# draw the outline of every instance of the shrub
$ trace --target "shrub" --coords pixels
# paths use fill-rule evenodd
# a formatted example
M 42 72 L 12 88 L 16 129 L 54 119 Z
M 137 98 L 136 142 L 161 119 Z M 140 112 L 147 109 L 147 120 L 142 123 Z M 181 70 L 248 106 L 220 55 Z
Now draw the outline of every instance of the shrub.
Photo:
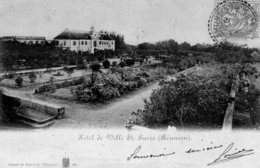
M 91 78 L 88 76 L 81 76 L 79 80 L 80 85 L 82 83 L 88 86 L 92 85 L 91 84 Z
M 100 98 L 107 100 L 112 99 L 110 98 L 116 97 L 120 95 L 119 92 L 118 88 L 110 87 L 112 86 L 106 86 L 108 87 L 103 87 L 98 90 L 99 91 L 99 95 L 103 97 Z
M 74 71 L 74 69 L 72 68 L 64 67 L 63 71 L 64 70 L 68 75 L 68 76 L 72 76 L 71 75 Z
M 49 81 L 50 81 L 51 84 L 53 84 L 55 78 L 52 76 L 51 76 Z
M 167 69 L 166 73 L 169 75 L 173 75 L 177 74 L 177 70 L 168 68 Z
M 23 83 L 23 78 L 20 76 L 18 76 L 15 80 L 15 81 L 17 85 L 17 86 L 21 87 Z
M 96 59 L 100 62 L 104 60 L 104 57 L 102 56 L 100 56 Z
M 7 75 L 6 74 L 5 78 L 10 79 L 14 79 L 15 75 L 12 73 L 11 73 Z
M 109 69 L 110 67 L 110 62 L 107 60 L 106 59 L 103 63 L 103 67 L 106 69 Z
M 62 76 L 64 75 L 60 73 L 62 72 L 58 72 L 55 74 L 52 75 L 55 76 Z
M 54 85 L 44 85 L 40 87 L 35 90 L 35 93 L 38 94 L 44 93 L 47 92 L 51 92 L 51 93 L 55 92 L 56 88 L 56 86 Z
M 87 65 L 86 67 L 85 63 L 80 63 L 82 64 L 77 65 L 77 69 L 87 69 Z
M 142 70 L 138 68 L 131 68 L 112 68 L 110 72 L 104 73 L 95 73 L 95 78 L 94 82 L 88 78 L 84 79 L 82 76 L 81 80 L 87 80 L 79 86 L 71 88 L 71 92 L 74 96 L 74 98 L 80 101 L 87 102 L 106 100 L 110 99 L 114 97 L 117 97 L 130 91 L 132 91 L 139 87 L 147 85 L 148 81 L 150 82 L 151 75 L 149 71 L 153 71 L 155 75 L 154 79 L 160 79 L 164 77 L 166 70 L 162 68 L 153 69 L 149 70 L 148 69 Z
M 63 69 L 66 73 L 69 69 L 66 65 Z
M 119 65 L 121 68 L 122 68 L 126 66 L 124 62 L 120 62 Z
M 39 78 L 42 78 L 43 73 L 41 71 L 39 74 Z
M 70 82 L 68 81 L 64 81 L 63 83 L 63 87 L 69 87 L 70 86 Z
M 101 65 L 97 63 L 92 64 L 90 67 L 92 70 L 92 71 L 96 72 L 100 71 L 101 67 Z
M 117 67 L 117 62 L 115 61 L 113 61 L 111 66 L 113 67 Z
M 132 59 L 126 59 L 125 62 L 126 65 L 129 66 L 133 66 L 135 63 L 136 62 Z
M 32 71 L 29 75 L 30 82 L 33 83 L 35 82 L 36 78 L 36 74 L 33 72 Z
M 81 86 L 78 86 L 74 88 L 71 89 L 71 93 L 72 93 L 74 98 L 77 100 L 82 101 L 80 102 L 85 102 L 85 103 L 89 101 L 90 101 L 90 100 L 92 96 L 92 91 L 89 89 L 85 87 L 87 86 L 83 85 L 79 85 Z
M 139 82 L 138 80 L 138 84 L 141 88 L 141 86 L 146 86 L 147 84 L 147 80 L 143 78 L 140 78 Z
M 149 126 L 150 127 L 157 126 L 161 126 L 164 124 L 168 124 L 171 122 L 183 127 L 186 123 L 187 124 L 195 125 L 199 123 L 209 126 L 216 125 L 221 125 L 223 121 L 224 114 L 230 100 L 230 90 L 232 78 L 227 77 L 234 72 L 228 71 L 228 75 L 223 75 L 223 71 L 221 71 L 221 77 L 218 73 L 214 73 L 209 75 L 191 74 L 186 76 L 182 75 L 178 76 L 176 81 L 172 81 L 166 84 L 162 84 L 160 88 L 153 91 L 149 99 L 144 100 L 145 104 L 144 109 L 137 112 L 136 117 L 136 122 L 141 125 Z M 221 70 L 227 70 L 225 68 Z

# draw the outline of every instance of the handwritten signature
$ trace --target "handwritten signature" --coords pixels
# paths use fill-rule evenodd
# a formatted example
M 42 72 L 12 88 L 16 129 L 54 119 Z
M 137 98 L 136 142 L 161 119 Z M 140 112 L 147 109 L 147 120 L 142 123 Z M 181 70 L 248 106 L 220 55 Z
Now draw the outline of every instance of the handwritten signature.
M 174 155 L 175 153 L 176 152 L 166 153 L 157 154 L 141 155 L 137 155 L 140 150 L 141 150 L 141 146 L 138 146 L 130 156 L 128 157 L 127 158 L 128 161 L 132 159 L 139 159 L 152 158 L 163 157 L 171 155 Z
M 212 162 L 206 165 L 208 165 L 209 166 L 225 162 L 236 159 L 242 157 L 254 154 L 253 149 L 244 149 L 244 148 L 235 152 L 231 153 L 229 153 L 232 148 L 233 148 L 234 144 L 235 143 L 231 143 L 219 156 L 219 157 Z
M 216 159 L 212 162 L 206 165 L 210 166 L 213 165 L 218 164 L 236 159 L 246 156 L 254 154 L 254 150 L 252 149 L 248 149 L 242 148 L 244 149 L 237 150 L 237 148 L 233 149 L 234 145 L 234 143 L 231 143 L 218 157 L 217 159 Z M 127 157 L 127 161 L 129 161 L 132 159 L 140 159 L 153 158 L 164 157 L 176 154 L 175 152 L 165 153 L 156 154 L 140 155 L 139 153 L 142 147 L 140 146 L 138 146 L 134 151 L 134 152 Z M 220 148 L 223 146 L 221 145 L 217 146 L 205 148 L 204 150 L 195 150 L 191 149 L 187 151 L 183 151 L 188 154 L 195 152 L 202 152 L 215 149 Z M 232 149 L 233 151 L 233 152 L 231 151 Z

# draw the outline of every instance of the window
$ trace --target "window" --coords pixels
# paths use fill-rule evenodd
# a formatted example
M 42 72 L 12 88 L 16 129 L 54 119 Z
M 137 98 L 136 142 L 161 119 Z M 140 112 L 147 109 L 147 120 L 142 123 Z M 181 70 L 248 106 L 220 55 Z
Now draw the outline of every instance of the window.
M 101 45 L 101 41 L 99 41 L 99 45 Z
M 83 40 L 81 44 L 82 44 L 83 46 L 84 42 Z
M 66 41 L 64 41 L 64 46 L 66 46 Z
M 87 45 L 87 41 L 85 41 L 85 45 Z
M 76 41 L 73 41 L 73 45 L 76 45 Z

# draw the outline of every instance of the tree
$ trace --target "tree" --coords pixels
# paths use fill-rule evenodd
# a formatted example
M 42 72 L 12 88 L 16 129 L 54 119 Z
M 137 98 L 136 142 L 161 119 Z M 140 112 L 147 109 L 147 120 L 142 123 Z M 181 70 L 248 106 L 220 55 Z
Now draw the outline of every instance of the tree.
M 36 76 L 35 72 L 31 72 L 29 75 L 29 80 L 30 78 L 31 83 L 34 83 L 36 79 L 37 76 Z
M 17 85 L 17 86 L 21 87 L 23 83 L 23 78 L 20 76 L 18 76 L 15 80 L 15 81 Z
M 96 59 L 100 62 L 104 60 L 104 57 L 102 56 L 100 56 Z
M 106 60 L 103 62 L 103 66 L 105 69 L 109 69 L 110 67 L 110 61 Z
M 95 63 L 91 65 L 90 68 L 92 69 L 92 73 L 91 77 L 92 85 L 94 83 L 98 72 L 100 71 L 101 67 L 101 65 L 97 63 Z
M 11 55 L 4 55 L 3 60 L 3 65 L 6 70 L 11 70 L 14 64 L 14 60 L 13 60 Z
M 120 62 L 119 65 L 121 68 L 125 67 L 125 63 L 124 62 Z
M 135 63 L 136 62 L 132 59 L 126 59 L 125 62 L 126 65 L 129 66 L 133 66 Z
M 154 45 L 150 43 L 144 42 L 146 43 L 142 43 L 137 46 L 137 49 L 140 50 L 151 50 L 155 49 L 155 45 Z
M 92 71 L 97 72 L 99 72 L 101 68 L 101 65 L 97 63 L 92 64 L 90 67 L 92 70 Z
M 185 42 L 181 43 L 179 47 L 181 51 L 182 50 L 190 50 L 191 49 L 191 45 L 189 43 Z
M 208 67 L 208 69 L 204 69 L 203 72 L 179 76 L 176 81 L 173 81 L 162 83 L 160 88 L 153 91 L 149 99 L 146 99 L 144 109 L 139 111 L 135 114 L 137 118 L 136 123 L 151 127 L 156 126 L 161 126 L 173 122 L 182 127 L 186 125 L 199 125 L 210 126 L 222 125 L 225 112 L 229 102 L 230 102 L 230 90 L 234 76 L 235 76 L 241 72 L 241 65 L 230 65 L 219 65 L 209 72 L 212 67 Z
M 72 68 L 64 67 L 64 70 L 68 75 L 70 77 L 74 71 L 74 69 Z

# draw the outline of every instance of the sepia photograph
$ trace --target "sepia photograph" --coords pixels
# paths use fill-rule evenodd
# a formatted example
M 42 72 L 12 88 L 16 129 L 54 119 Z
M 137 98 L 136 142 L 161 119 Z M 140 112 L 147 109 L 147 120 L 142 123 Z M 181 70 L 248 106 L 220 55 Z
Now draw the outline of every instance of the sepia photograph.
M 76 1 L 70 0 L 0 0 L 0 142 L 4 144 L 0 149 L 10 155 L 0 154 L 0 167 L 34 168 L 51 167 L 55 168 L 84 167 L 233 167 L 256 167 L 260 165 L 257 159 L 260 124 L 260 0 L 80 0 Z M 249 137 L 254 139 L 249 142 Z

